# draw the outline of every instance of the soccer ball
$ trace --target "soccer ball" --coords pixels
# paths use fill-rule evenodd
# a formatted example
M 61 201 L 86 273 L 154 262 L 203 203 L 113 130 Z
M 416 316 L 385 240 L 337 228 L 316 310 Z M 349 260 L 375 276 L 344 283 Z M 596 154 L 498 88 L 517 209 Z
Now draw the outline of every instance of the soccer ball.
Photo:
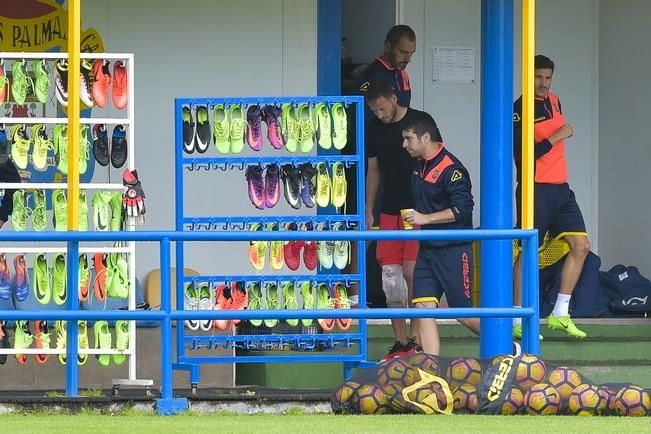
M 409 393 L 408 398 L 413 402 L 429 407 L 435 412 L 443 411 L 453 403 L 449 403 L 442 386 L 438 383 L 430 383 Z M 423 414 L 424 413 L 423 409 L 408 402 L 404 403 L 398 403 L 398 406 L 404 405 L 407 412 Z
M 590 384 L 579 384 L 571 393 L 568 401 L 568 405 L 570 413 L 580 416 L 595 416 L 600 414 L 605 404 L 604 400 L 596 387 Z
M 394 359 L 387 362 L 380 367 L 377 372 L 377 384 L 382 385 L 392 383 L 400 383 L 404 388 L 420 380 L 420 376 L 417 369 L 412 367 L 404 361 L 399 359 Z
M 535 355 L 527 354 L 520 357 L 516 371 L 515 379 L 520 389 L 525 392 L 535 384 L 540 383 L 545 379 L 546 367 L 544 362 Z
M 359 383 L 351 381 L 347 381 L 335 391 L 330 400 L 333 411 L 337 414 L 351 414 L 357 412 L 357 401 L 356 392 L 361 385 Z
M 438 375 L 439 371 L 439 361 L 438 357 L 428 354 L 424 353 L 420 353 L 410 357 L 406 362 L 411 366 L 422 370 L 431 374 Z
M 615 401 L 617 392 L 610 388 L 606 386 L 598 386 L 597 390 L 603 401 L 602 413 L 606 415 L 612 415 L 616 414 L 615 407 Z
M 544 383 L 539 383 L 532 386 L 527 392 L 524 399 L 527 413 L 531 415 L 554 415 L 559 413 L 561 402 L 561 397 L 559 392 L 555 388 L 548 384 Z
M 481 365 L 476 359 L 470 358 L 460 358 L 452 361 L 447 368 L 446 375 L 452 386 L 458 386 L 462 384 L 468 383 L 476 386 L 480 384 L 481 380 Z
M 392 408 L 390 404 L 392 398 L 381 386 L 375 385 L 370 385 L 362 385 L 356 392 L 359 402 L 359 409 L 362 414 L 387 414 L 392 412 Z
M 561 396 L 563 404 L 564 406 L 569 398 L 572 391 L 582 383 L 581 375 L 574 369 L 567 367 L 558 367 L 551 371 L 547 379 L 547 383 L 557 389 Z
M 632 385 L 623 388 L 617 393 L 614 406 L 617 415 L 622 416 L 645 416 L 651 412 L 651 398 L 648 392 L 638 386 Z
M 477 412 L 477 388 L 470 384 L 463 384 L 454 391 L 453 396 L 454 402 L 453 400 L 454 411 L 461 413 L 469 413 L 473 414 Z
M 513 387 L 510 392 L 505 398 L 501 408 L 500 415 L 513 415 L 517 414 L 521 411 L 524 404 L 524 396 L 520 389 Z

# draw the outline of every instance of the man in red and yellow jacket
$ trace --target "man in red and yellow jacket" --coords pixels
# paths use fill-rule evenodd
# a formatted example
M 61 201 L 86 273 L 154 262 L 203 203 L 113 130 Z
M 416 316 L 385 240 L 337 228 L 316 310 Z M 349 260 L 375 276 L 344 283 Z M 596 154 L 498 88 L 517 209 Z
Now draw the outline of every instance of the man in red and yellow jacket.
M 565 140 L 573 136 L 573 129 L 563 115 L 559 98 L 549 91 L 554 71 L 554 64 L 547 56 L 537 55 L 535 59 L 534 151 L 535 157 L 534 194 L 534 226 L 539 232 L 539 244 L 542 245 L 545 235 L 554 238 L 564 238 L 570 249 L 562 268 L 559 294 L 553 311 L 548 318 L 548 326 L 553 329 L 560 330 L 575 338 L 585 338 L 586 334 L 575 326 L 569 315 L 569 303 L 590 248 L 583 216 L 572 191 L 569 187 L 565 154 Z M 518 216 L 517 226 L 521 227 L 521 214 L 522 108 L 521 96 L 514 104 L 514 157 L 517 170 L 518 181 L 516 189 L 516 197 Z M 515 262 L 514 283 L 514 305 L 521 306 L 521 259 L 519 255 Z M 517 319 L 514 328 L 514 337 L 521 337 L 521 324 Z

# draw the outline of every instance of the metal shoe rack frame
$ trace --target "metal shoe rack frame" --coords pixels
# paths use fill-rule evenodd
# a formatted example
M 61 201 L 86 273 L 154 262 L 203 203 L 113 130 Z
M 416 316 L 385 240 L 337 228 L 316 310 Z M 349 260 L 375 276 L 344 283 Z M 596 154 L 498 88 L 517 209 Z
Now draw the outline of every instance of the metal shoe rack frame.
M 359 230 L 365 230 L 364 207 L 365 202 L 364 173 L 364 101 L 362 96 L 329 96 L 321 97 L 206 98 L 176 98 L 175 106 L 176 231 L 227 231 L 246 230 L 249 224 L 254 222 L 301 223 L 310 222 L 314 224 L 342 222 L 348 227 L 353 224 Z M 256 104 L 260 106 L 290 103 L 296 107 L 301 103 L 307 103 L 312 106 L 321 102 L 327 104 L 329 109 L 336 103 L 342 103 L 346 107 L 354 104 L 356 128 L 356 155 L 321 155 L 325 152 L 316 144 L 318 155 L 297 153 L 279 156 L 243 157 L 233 154 L 222 157 L 191 157 L 184 154 L 182 109 L 189 106 L 191 110 L 201 105 L 207 106 L 210 113 L 216 104 L 224 104 L 225 108 L 238 103 L 244 108 Z M 184 176 L 197 171 L 223 171 L 231 169 L 244 170 L 251 165 L 290 164 L 297 166 L 307 162 L 315 164 L 323 161 L 331 167 L 336 162 L 342 162 L 347 167 L 356 167 L 357 213 L 344 215 L 328 214 L 305 216 L 189 216 L 185 213 Z M 344 362 L 345 377 L 349 376 L 352 369 L 367 361 L 367 327 L 365 319 L 359 319 L 358 332 L 314 334 L 240 335 L 216 336 L 186 336 L 184 326 L 176 326 L 177 337 L 176 360 L 172 369 L 189 371 L 191 384 L 194 390 L 199 382 L 199 368 L 202 363 Z M 357 269 L 362 271 L 354 274 L 264 275 L 216 275 L 184 276 L 176 281 L 177 310 L 183 310 L 184 284 L 190 282 L 207 282 L 211 284 L 238 281 L 295 281 L 359 283 L 359 306 L 366 307 L 365 254 L 365 241 L 357 241 Z M 294 343 L 313 348 L 321 344 L 333 347 L 350 347 L 357 343 L 359 351 L 352 354 L 327 354 L 319 353 L 295 355 L 192 356 L 186 353 L 186 349 L 247 348 L 260 347 L 261 343 L 277 344 Z M 184 242 L 178 241 L 176 253 L 176 270 L 184 270 Z M 314 240 L 318 240 L 317 231 Z
M 126 117 L 80 117 L 80 124 L 92 125 L 97 124 L 115 125 L 120 124 L 127 126 L 128 154 L 128 169 L 133 171 L 135 163 L 134 141 L 135 133 L 135 94 L 134 57 L 133 53 L 81 53 L 81 59 L 127 60 L 128 88 L 129 98 Z M 129 348 L 125 351 L 113 349 L 108 350 L 91 348 L 78 350 L 78 354 L 126 354 L 129 360 L 129 372 L 128 379 L 113 379 L 114 388 L 120 385 L 136 385 L 148 387 L 153 384 L 152 380 L 138 380 L 136 373 L 136 321 L 129 321 L 130 337 Z M 128 310 L 135 310 L 136 306 L 135 290 L 136 284 L 135 275 L 135 241 L 127 241 L 123 247 L 89 246 L 79 247 L 79 254 L 88 253 L 128 253 L 129 270 L 131 275 L 128 301 Z M 58 243 L 58 245 L 42 245 L 35 247 L 27 247 L 0 245 L 0 253 L 21 254 L 52 253 L 67 253 L 66 243 Z M 68 58 L 68 52 L 0 52 L 0 59 L 41 59 L 52 60 Z M 67 124 L 67 117 L 0 117 L 0 124 Z M 67 190 L 69 184 L 64 183 L 0 183 L 0 189 L 43 189 L 47 190 L 62 189 Z M 42 354 L 66 354 L 66 349 L 51 348 L 46 350 L 33 348 L 27 349 L 0 348 L 0 354 L 25 354 L 29 355 Z M 80 190 L 109 190 L 124 191 L 122 182 L 116 183 L 79 183 Z M 78 309 L 78 291 L 68 287 L 67 309 Z M 52 81 L 50 95 L 55 90 L 54 73 L 51 67 L 50 76 Z M 135 226 L 127 225 L 126 230 L 131 231 L 135 230 Z M 66 257 L 66 266 L 71 267 L 70 259 Z M 34 293 L 30 285 L 30 297 Z

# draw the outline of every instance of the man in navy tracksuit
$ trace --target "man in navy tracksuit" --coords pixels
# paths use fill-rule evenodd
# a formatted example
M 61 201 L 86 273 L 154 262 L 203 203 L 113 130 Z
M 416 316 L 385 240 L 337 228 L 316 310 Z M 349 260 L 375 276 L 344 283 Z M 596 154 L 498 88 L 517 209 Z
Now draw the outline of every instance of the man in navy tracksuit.
M 411 156 L 419 160 L 412 176 L 412 190 L 416 209 L 406 214 L 405 220 L 412 224 L 420 225 L 422 229 L 453 229 L 472 228 L 472 213 L 474 204 L 471 190 L 472 186 L 468 171 L 458 159 L 445 148 L 435 121 L 428 113 L 417 112 L 403 124 L 403 146 Z M 437 307 L 444 292 L 451 307 L 472 307 L 472 243 L 467 241 L 437 241 L 427 240 L 420 243 L 414 274 L 412 302 L 416 308 L 428 308 Z M 440 346 L 435 320 L 431 318 L 417 319 L 418 337 L 425 353 L 438 355 Z M 479 319 L 458 319 L 474 332 L 479 334 Z

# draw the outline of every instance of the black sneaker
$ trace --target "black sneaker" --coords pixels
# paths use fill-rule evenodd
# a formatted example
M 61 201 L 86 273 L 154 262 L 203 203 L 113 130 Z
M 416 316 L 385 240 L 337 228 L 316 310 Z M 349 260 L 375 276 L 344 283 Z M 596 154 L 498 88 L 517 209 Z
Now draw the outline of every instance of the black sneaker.
M 9 159 L 9 155 L 8 142 L 6 132 L 5 125 L 0 125 L 0 165 L 5 165 Z
M 209 114 L 207 106 L 198 106 L 196 109 L 196 125 L 195 148 L 200 153 L 205 153 L 208 149 L 210 142 L 212 133 L 209 118 Z M 184 125 L 184 143 L 185 141 L 185 123 Z
M 300 166 L 301 178 L 301 188 L 300 195 L 302 200 L 306 207 L 311 208 L 315 206 L 316 182 L 316 170 L 310 163 L 306 163 Z
M 191 111 L 189 107 L 184 106 L 182 109 L 183 133 L 183 141 L 184 151 L 189 154 L 193 153 L 196 148 L 195 144 L 196 130 L 196 125 L 193 119 Z
M 123 125 L 116 125 L 113 130 L 112 136 L 111 147 L 110 159 L 112 164 L 114 168 L 121 168 L 125 163 L 127 159 L 127 155 L 128 149 L 126 137 L 126 132 Z
M 68 83 L 67 79 L 68 71 L 68 66 L 67 59 L 58 59 L 55 63 L 55 86 L 56 88 L 55 93 L 58 101 L 63 107 L 67 107 L 68 103 Z
M 301 205 L 301 177 L 300 170 L 290 164 L 287 164 L 282 167 L 281 176 L 284 188 L 283 188 L 285 199 L 292 208 L 296 209 L 300 209 Z
M 413 337 L 409 339 L 407 343 L 403 345 L 402 349 L 403 355 L 411 355 L 417 353 L 419 353 L 423 351 L 422 347 L 416 342 L 416 339 L 417 338 Z
M 7 333 L 6 323 L 4 321 L 0 323 L 0 348 L 9 348 L 10 346 L 9 337 Z M 7 354 L 0 354 L 0 364 L 3 365 L 6 363 L 7 359 Z
M 101 124 L 96 124 L 93 128 L 92 132 L 93 134 L 93 153 L 94 157 L 98 164 L 105 167 L 108 166 L 110 158 L 109 151 L 109 146 L 107 133 L 105 125 Z
M 389 348 L 388 352 L 385 356 L 380 359 L 380 361 L 383 361 L 395 358 L 401 357 L 404 344 L 396 340 L 392 347 Z

